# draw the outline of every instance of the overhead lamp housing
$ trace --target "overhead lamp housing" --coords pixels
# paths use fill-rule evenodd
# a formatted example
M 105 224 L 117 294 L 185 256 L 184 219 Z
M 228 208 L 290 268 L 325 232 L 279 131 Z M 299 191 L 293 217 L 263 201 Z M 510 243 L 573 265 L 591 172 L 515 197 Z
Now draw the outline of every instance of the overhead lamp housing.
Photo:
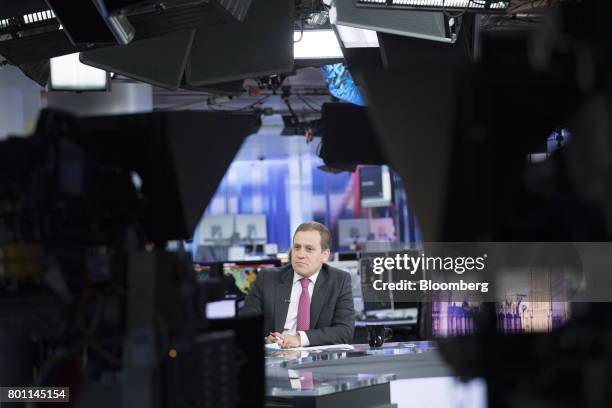
M 462 11 L 484 13 L 501 13 L 505 12 L 509 5 L 510 1 L 482 0 L 355 0 L 357 6 L 362 7 L 387 8 L 394 9 L 428 10 L 433 11 Z
M 83 45 L 88 46 L 93 45 L 112 44 L 125 45 L 131 42 L 135 34 L 135 30 L 124 14 L 109 14 L 104 0 L 86 0 L 69 2 L 64 0 L 45 0 L 61 24 L 71 43 L 75 46 Z
M 359 7 L 355 0 L 335 0 L 330 10 L 330 22 L 337 26 L 345 26 L 375 31 L 379 32 L 447 43 L 455 43 L 457 36 L 458 25 L 452 17 L 441 11 L 404 10 L 400 11 L 389 8 L 384 3 L 378 8 L 369 8 Z

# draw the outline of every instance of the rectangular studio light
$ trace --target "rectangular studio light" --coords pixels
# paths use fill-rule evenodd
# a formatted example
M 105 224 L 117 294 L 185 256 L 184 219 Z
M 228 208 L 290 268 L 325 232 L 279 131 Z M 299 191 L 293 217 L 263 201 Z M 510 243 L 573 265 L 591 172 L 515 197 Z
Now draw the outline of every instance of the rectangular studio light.
M 76 53 L 53 58 L 50 61 L 50 68 L 51 72 L 50 81 L 50 89 L 54 91 L 75 91 L 79 92 L 88 91 L 107 91 L 109 88 L 109 76 L 108 72 L 81 63 L 79 59 L 79 53 Z
M 44 10 L 37 12 L 22 15 L 22 17 L 24 24 L 31 24 L 49 20 L 57 18 L 52 10 Z
M 294 31 L 294 59 L 339 59 L 344 58 L 337 37 L 333 30 L 305 30 L 301 32 L 299 31 Z
M 432 10 L 439 11 L 443 10 L 454 11 L 472 11 L 482 13 L 498 13 L 503 12 L 508 8 L 510 1 L 488 0 L 356 0 L 357 6 L 364 7 L 387 8 Z
M 386 2 L 381 3 L 383 7 L 375 8 L 359 7 L 354 0 L 335 0 L 334 4 L 330 9 L 329 14 L 331 23 L 337 27 L 344 26 L 397 35 L 449 43 L 456 42 L 456 25 L 451 25 L 451 19 L 441 11 L 405 10 L 400 11 L 392 8 L 385 7 Z

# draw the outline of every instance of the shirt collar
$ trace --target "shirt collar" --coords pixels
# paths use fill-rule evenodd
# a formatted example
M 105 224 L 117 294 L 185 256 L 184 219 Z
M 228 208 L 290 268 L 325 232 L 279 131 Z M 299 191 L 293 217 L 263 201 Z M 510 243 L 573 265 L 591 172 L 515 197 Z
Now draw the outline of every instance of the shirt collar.
M 304 277 L 298 274 L 294 271 L 293 284 L 294 284 Z M 314 274 L 309 278 L 308 278 L 314 285 L 316 282 L 316 280 L 318 276 L 320 273 L 320 271 Z

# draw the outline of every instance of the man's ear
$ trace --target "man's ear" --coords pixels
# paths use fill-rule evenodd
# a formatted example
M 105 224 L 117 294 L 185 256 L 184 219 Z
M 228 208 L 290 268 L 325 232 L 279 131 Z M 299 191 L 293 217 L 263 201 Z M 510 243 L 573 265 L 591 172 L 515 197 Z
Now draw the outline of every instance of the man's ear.
M 324 263 L 328 262 L 329 259 L 331 254 L 329 247 L 328 249 L 324 250 L 322 254 L 324 259 L 323 261 Z

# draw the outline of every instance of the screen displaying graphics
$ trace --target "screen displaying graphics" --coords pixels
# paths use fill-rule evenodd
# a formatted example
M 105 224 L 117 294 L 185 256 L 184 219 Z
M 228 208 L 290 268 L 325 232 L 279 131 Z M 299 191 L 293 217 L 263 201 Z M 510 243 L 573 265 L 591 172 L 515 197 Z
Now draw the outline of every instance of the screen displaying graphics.
M 223 273 L 226 284 L 226 290 L 228 295 L 233 294 L 241 297 L 247 295 L 251 285 L 260 270 L 266 268 L 273 268 L 281 265 L 277 260 L 269 260 L 271 261 L 259 262 L 243 262 L 223 263 Z
M 194 263 L 194 270 L 196 274 L 196 281 L 200 283 L 205 282 L 212 279 L 219 279 L 221 275 L 221 269 L 219 263 L 210 262 L 212 263 Z
M 542 333 L 549 332 L 564 325 L 570 317 L 569 302 L 556 302 L 548 301 L 524 302 L 519 299 L 515 299 L 511 301 L 496 303 L 497 332 L 508 334 L 531 333 Z M 480 304 L 473 302 L 445 302 L 437 301 L 432 303 L 432 330 L 434 337 L 460 336 L 473 334 L 476 315 L 480 310 Z
M 504 291 L 504 295 L 499 297 L 494 300 L 497 331 L 504 334 L 545 333 L 550 332 L 565 325 L 571 318 L 570 302 L 563 298 L 568 289 L 568 283 L 563 274 L 558 271 L 549 271 L 545 269 L 532 268 L 525 271 L 517 269 L 512 270 L 512 277 L 521 276 L 525 278 L 511 283 L 504 283 L 504 276 L 497 276 L 497 282 Z M 482 308 L 482 303 L 478 301 L 470 301 L 456 297 L 452 298 L 451 292 L 439 292 L 434 294 L 432 305 L 432 334 L 439 337 L 469 335 L 475 331 L 474 323 Z M 515 255 L 514 261 L 519 258 Z

